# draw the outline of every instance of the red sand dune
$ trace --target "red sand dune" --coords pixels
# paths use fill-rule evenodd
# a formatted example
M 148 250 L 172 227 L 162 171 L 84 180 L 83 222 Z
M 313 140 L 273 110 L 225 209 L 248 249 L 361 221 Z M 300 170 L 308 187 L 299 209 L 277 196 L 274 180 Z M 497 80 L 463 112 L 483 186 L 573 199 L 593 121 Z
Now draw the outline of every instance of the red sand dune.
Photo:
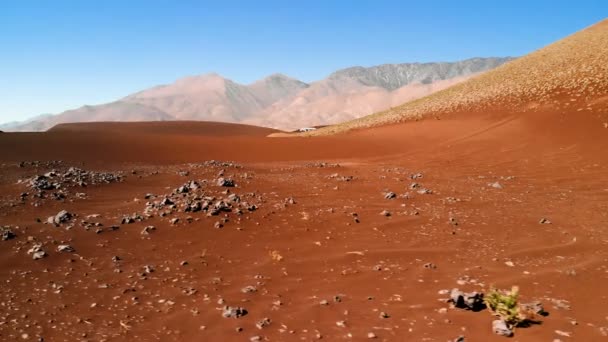
M 520 286 L 522 301 L 540 300 L 550 315 L 541 318 L 542 324 L 516 329 L 514 341 L 601 341 L 607 337 L 608 237 L 608 131 L 599 112 L 583 115 L 574 108 L 557 111 L 550 107 L 522 113 L 498 105 L 489 112 L 458 112 L 439 119 L 431 118 L 322 137 L 265 138 L 270 131 L 249 126 L 185 122 L 65 125 L 44 133 L 7 133 L 0 135 L 0 226 L 8 225 L 17 237 L 0 243 L 0 278 L 5 283 L 1 293 L 0 340 L 43 338 L 47 341 L 248 341 L 256 335 L 267 341 L 366 340 L 371 332 L 380 341 L 448 341 L 464 335 L 467 341 L 502 341 L 491 330 L 492 317 L 487 311 L 473 312 L 449 307 L 439 290 L 457 288 L 468 291 Z M 192 179 L 201 183 L 201 197 L 226 198 L 231 192 L 260 208 L 237 215 L 234 211 L 208 217 L 205 212 L 184 212 L 181 201 L 174 211 L 167 206 L 142 222 L 120 224 L 124 215 L 143 214 L 147 201 L 158 201 Z M 36 199 L 35 192 L 17 180 L 71 166 L 92 170 L 124 173 L 124 182 L 68 188 L 66 200 Z M 38 222 L 64 209 L 79 216 L 59 227 Z M 242 318 L 222 318 L 223 306 L 243 307 L 249 312 Z M 63 159 L 64 163 L 56 166 L 32 165 L 17 166 L 19 161 Z M 237 161 L 243 168 L 198 164 L 211 159 Z M 49 256 L 36 261 L 26 252 L 38 242 Z M 237 182 L 235 188 L 218 187 L 215 183 L 220 174 Z M 75 253 L 56 252 L 59 244 L 74 246 Z M 385 200 L 385 191 L 408 196 Z M 584 101 L 603 103 L 601 93 Z M 103 225 L 84 229 L 82 220 Z M 157 228 L 148 234 L 140 234 L 146 225 Z M 271 322 L 259 329 L 255 326 L 266 317 Z M 173 199 L 190 198 L 191 194 L 173 194 Z M 417 193 L 422 188 L 433 190 L 431 194 Z M 420 172 L 424 177 L 412 180 L 410 176 Z M 86 192 L 86 198 L 77 198 L 75 192 Z M 388 218 L 379 214 L 385 209 L 392 213 Z M 247 285 L 256 288 L 253 292 L 242 291 Z M 160 196 L 145 200 L 147 193 Z M 553 97 L 565 104 L 568 98 Z M 539 224 L 541 217 L 552 224 Z

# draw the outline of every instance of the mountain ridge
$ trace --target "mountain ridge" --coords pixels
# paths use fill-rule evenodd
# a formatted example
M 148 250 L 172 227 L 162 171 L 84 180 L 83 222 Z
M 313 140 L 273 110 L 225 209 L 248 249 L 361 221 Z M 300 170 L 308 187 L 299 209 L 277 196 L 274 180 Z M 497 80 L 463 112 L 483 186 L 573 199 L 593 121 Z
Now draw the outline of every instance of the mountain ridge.
M 448 62 L 384 64 L 370 67 L 359 66 L 337 70 L 324 79 L 308 83 L 281 73 L 275 73 L 248 84 L 242 84 L 213 73 L 183 77 L 169 83 L 148 88 L 105 104 L 81 107 L 4 129 L 17 131 L 46 130 L 57 124 L 71 122 L 115 121 L 197 120 L 252 124 L 288 130 L 304 126 L 333 124 L 363 116 L 379 110 L 385 109 L 441 89 L 510 61 L 513 57 L 477 57 L 460 61 Z

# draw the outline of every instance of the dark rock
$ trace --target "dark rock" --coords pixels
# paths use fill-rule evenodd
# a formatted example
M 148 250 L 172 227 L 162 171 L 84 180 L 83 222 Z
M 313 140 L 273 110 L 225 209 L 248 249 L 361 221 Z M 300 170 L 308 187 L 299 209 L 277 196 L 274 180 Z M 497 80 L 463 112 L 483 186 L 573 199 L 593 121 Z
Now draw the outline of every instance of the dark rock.
M 479 311 L 485 309 L 484 298 L 483 293 L 475 292 L 465 293 L 456 289 L 452 289 L 450 296 L 449 302 L 453 303 L 455 307 L 475 311 Z
M 2 240 L 5 241 L 10 240 L 15 238 L 17 236 L 7 227 L 2 227 L 0 230 L 0 235 Z
M 68 222 L 73 216 L 72 214 L 65 210 L 63 210 L 56 214 L 53 220 L 54 223 L 58 225 L 64 223 Z
M 249 312 L 245 309 L 241 307 L 235 307 L 225 306 L 222 311 L 222 316 L 225 318 L 239 318 L 245 316 Z
M 393 192 L 388 192 L 384 194 L 384 198 L 387 199 L 393 199 L 397 197 L 397 195 Z
M 218 178 L 216 183 L 218 186 L 227 187 L 234 187 L 235 185 L 234 180 L 221 177 L 219 178 Z

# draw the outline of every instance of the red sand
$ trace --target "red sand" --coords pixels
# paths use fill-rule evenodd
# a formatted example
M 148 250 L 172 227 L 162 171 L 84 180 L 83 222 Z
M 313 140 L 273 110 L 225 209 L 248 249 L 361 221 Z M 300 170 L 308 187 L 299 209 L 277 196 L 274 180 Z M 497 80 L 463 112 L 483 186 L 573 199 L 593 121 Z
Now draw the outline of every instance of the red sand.
M 0 225 L 10 225 L 18 238 L 0 242 L 0 278 L 4 284 L 0 297 L 0 340 L 17 340 L 26 332 L 30 341 L 43 336 L 45 341 L 247 341 L 256 334 L 268 341 L 314 341 L 318 334 L 326 341 L 365 340 L 372 331 L 379 341 L 444 341 L 464 335 L 468 341 L 501 341 L 491 330 L 492 316 L 485 310 L 477 313 L 449 308 L 438 291 L 456 287 L 466 291 L 519 285 L 523 301 L 540 299 L 550 314 L 541 324 L 515 330 L 515 341 L 600 341 L 608 335 L 608 298 L 604 292 L 608 285 L 608 233 L 605 226 L 608 218 L 608 131 L 594 115 L 538 113 L 514 114 L 495 112 L 491 116 L 455 115 L 446 120 L 427 120 L 320 138 L 264 138 L 269 130 L 224 124 L 196 123 L 94 124 L 66 125 L 45 133 L 6 133 L 0 135 Z M 223 168 L 237 183 L 236 193 L 255 192 L 263 197 L 258 211 L 231 218 L 221 230 L 213 227 L 218 217 L 209 218 L 203 213 L 178 213 L 165 217 L 156 217 L 99 234 L 76 225 L 70 230 L 36 222 L 65 209 L 78 215 L 77 222 L 91 214 L 100 214 L 105 228 L 118 223 L 124 215 L 143 211 L 145 193 L 166 194 L 189 180 L 210 180 L 209 190 L 222 191 L 213 184 L 220 168 L 197 168 L 187 165 L 213 159 L 240 162 L 244 169 Z M 49 171 L 31 167 L 17 168 L 18 161 L 60 160 L 83 169 L 126 172 L 125 182 L 81 188 L 88 198 L 62 202 L 46 199 L 40 208 L 19 200 L 19 193 L 30 190 L 16 180 Z M 245 307 L 250 313 L 239 319 L 222 318 L 220 297 L 229 305 Z M 28 235 L 43 243 L 49 256 L 35 262 L 26 252 L 31 246 Z M 410 189 L 410 173 L 423 172 L 424 178 L 414 180 L 434 193 L 421 195 Z M 56 253 L 54 244 L 68 242 L 77 253 Z M 383 192 L 389 190 L 399 194 L 409 192 L 413 198 L 384 199 Z M 306 164 L 318 161 L 342 164 L 338 167 L 312 167 Z M 140 277 L 143 265 L 154 265 L 156 270 L 144 279 Z M 271 325 L 258 330 L 254 323 L 266 317 L 271 319 Z M 139 233 L 148 224 L 157 227 L 148 237 Z M 346 183 L 330 176 L 335 173 L 355 178 Z M 568 301 L 571 309 L 555 308 L 556 300 Z M 241 293 L 241 287 L 256 285 L 256 293 Z M 279 262 L 271 257 L 272 250 L 283 256 Z M 183 221 L 174 226 L 168 221 L 175 216 Z M 284 205 L 286 197 L 294 197 L 297 203 Z M 118 267 L 110 259 L 116 255 L 122 258 Z M 391 211 L 391 218 L 378 215 L 384 209 Z M 438 265 L 435 270 L 422 267 L 428 262 Z M 186 224 L 186 215 L 201 220 Z M 179 170 L 190 170 L 188 177 L 176 174 Z M 540 218 L 548 218 L 553 224 L 539 224 Z M 357 212 L 361 222 L 355 224 L 352 213 Z M 502 190 L 488 186 L 499 181 Z M 335 295 L 342 295 L 342 302 L 334 302 Z M 379 318 L 380 312 L 388 313 L 390 318 Z

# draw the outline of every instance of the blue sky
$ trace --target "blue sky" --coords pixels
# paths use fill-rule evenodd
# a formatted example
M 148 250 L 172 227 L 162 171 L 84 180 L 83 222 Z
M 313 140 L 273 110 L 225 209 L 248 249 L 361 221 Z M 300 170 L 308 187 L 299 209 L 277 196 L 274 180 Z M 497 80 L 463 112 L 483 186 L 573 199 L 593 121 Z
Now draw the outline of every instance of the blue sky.
M 272 73 L 280 72 L 308 82 L 320 79 L 337 69 L 357 65 L 369 66 L 386 63 L 450 61 L 479 56 L 518 56 L 530 52 L 605 18 L 608 11 L 608 0 L 500 1 L 382 1 L 332 0 L 284 1 L 250 1 L 126 0 L 118 1 L 2 0 L 0 4 L 0 122 L 20 120 L 43 113 L 56 113 L 83 105 L 107 102 L 154 85 L 169 83 L 184 76 L 215 72 L 238 82 L 248 83 Z

